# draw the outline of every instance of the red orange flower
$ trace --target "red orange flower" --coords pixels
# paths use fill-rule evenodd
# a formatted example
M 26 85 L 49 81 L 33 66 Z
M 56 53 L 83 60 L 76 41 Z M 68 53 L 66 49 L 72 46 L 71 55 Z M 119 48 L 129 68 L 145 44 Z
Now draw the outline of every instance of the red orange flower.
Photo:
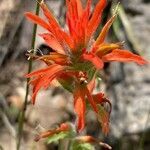
M 142 57 L 132 53 L 126 50 L 122 49 L 123 43 L 110 43 L 110 44 L 105 42 L 105 39 L 107 34 L 109 30 L 109 29 L 114 21 L 116 17 L 116 13 L 113 17 L 111 17 L 102 29 L 98 37 L 94 43 L 92 48 L 90 52 L 84 52 L 83 54 L 83 58 L 86 60 L 90 61 L 94 64 L 97 69 L 99 69 L 103 68 L 103 63 L 106 62 L 114 61 L 123 62 L 134 62 L 140 65 L 146 64 L 147 63 Z
M 90 94 L 93 93 L 84 85 L 78 85 L 76 88 L 75 92 L 74 90 L 74 104 L 75 112 L 77 113 L 78 117 L 78 124 L 77 126 L 79 131 L 83 129 L 84 129 L 85 125 L 85 118 L 86 104 L 86 98 L 95 112 L 97 116 L 99 121 L 101 124 L 103 133 L 107 134 L 109 131 L 109 117 L 111 110 L 111 104 L 108 99 L 105 98 L 103 93 L 99 93 L 94 95 Z M 102 104 L 106 104 L 104 103 L 108 103 L 110 107 L 110 111 L 108 112 Z
M 55 135 L 53 134 L 57 134 L 61 132 L 66 132 L 70 130 L 70 125 L 66 123 L 63 123 L 60 125 L 61 126 L 55 129 L 49 130 L 41 133 L 36 136 L 35 139 L 36 142 L 40 140 L 41 138 L 45 138 Z
M 74 99 L 74 103 L 75 111 L 78 116 L 78 130 L 82 130 L 85 126 L 85 122 L 84 117 L 86 109 L 86 99 L 91 105 L 91 106 L 96 113 L 98 117 L 98 119 L 101 123 L 103 132 L 107 134 L 109 130 L 109 114 L 106 110 L 102 104 L 105 103 L 109 103 L 111 107 L 110 102 L 106 99 L 102 93 L 91 95 L 94 88 L 95 77 L 96 75 L 96 70 L 103 68 L 104 63 L 110 61 L 114 61 L 127 62 L 132 61 L 142 65 L 147 62 L 141 57 L 125 50 L 122 50 L 122 43 L 113 43 L 109 44 L 105 42 L 105 38 L 107 34 L 109 29 L 116 17 L 116 14 L 109 20 L 103 28 L 101 32 L 96 40 L 94 40 L 94 34 L 97 28 L 101 21 L 102 13 L 106 5 L 106 0 L 99 0 L 92 14 L 90 10 L 92 0 L 87 0 L 87 3 L 84 9 L 80 0 L 66 0 L 67 8 L 66 19 L 66 23 L 68 28 L 68 32 L 61 28 L 59 24 L 54 17 L 44 2 L 42 1 L 40 5 L 46 18 L 46 20 L 39 17 L 35 15 L 30 12 L 25 13 L 25 16 L 34 23 L 39 25 L 48 31 L 40 35 L 45 41 L 55 52 L 51 52 L 49 55 L 45 55 L 37 58 L 43 61 L 49 66 L 47 68 L 36 71 L 25 76 L 29 78 L 33 77 L 30 83 L 33 85 L 33 92 L 32 101 L 34 105 L 35 99 L 38 91 L 42 88 L 47 88 L 55 78 L 66 89 L 73 93 Z

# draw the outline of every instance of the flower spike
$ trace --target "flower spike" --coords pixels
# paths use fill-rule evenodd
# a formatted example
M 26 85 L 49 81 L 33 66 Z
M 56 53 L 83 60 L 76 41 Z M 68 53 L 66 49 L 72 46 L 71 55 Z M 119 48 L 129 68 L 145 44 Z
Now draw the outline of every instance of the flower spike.
M 77 129 L 79 132 L 83 130 L 85 126 L 86 102 L 88 102 L 95 113 L 101 125 L 103 134 L 108 134 L 109 130 L 109 120 L 111 109 L 111 105 L 110 101 L 106 98 L 104 94 L 102 93 L 93 94 L 93 91 L 96 85 L 96 75 L 99 70 L 103 69 L 105 62 L 115 61 L 122 62 L 134 62 L 140 65 L 148 63 L 144 58 L 129 51 L 123 49 L 123 43 L 120 42 L 116 43 L 107 43 L 106 38 L 107 35 L 111 26 L 115 20 L 117 15 L 117 7 L 114 15 L 107 22 L 102 29 L 96 40 L 93 35 L 94 35 L 101 21 L 103 11 L 106 5 L 106 0 L 99 0 L 92 12 L 90 11 L 92 0 L 88 0 L 84 8 L 80 0 L 66 0 L 67 9 L 66 16 L 66 22 L 68 29 L 67 33 L 59 24 L 57 20 L 53 15 L 44 2 L 44 0 L 41 0 L 40 6 L 46 19 L 45 20 L 35 15 L 30 12 L 25 13 L 26 18 L 27 18 L 34 23 L 39 25 L 47 30 L 43 33 L 38 35 L 43 38 L 46 44 L 54 50 L 46 55 L 39 56 L 35 54 L 34 56 L 29 56 L 29 57 L 46 63 L 47 67 L 43 69 L 38 70 L 26 75 L 27 78 L 31 78 L 30 83 L 33 87 L 32 103 L 35 103 L 37 92 L 42 88 L 46 89 L 51 85 L 54 80 L 61 85 L 66 89 L 73 94 L 74 100 L 74 109 L 77 116 Z M 39 136 L 38 136 L 37 140 L 44 137 L 49 136 L 58 132 L 62 131 L 61 126 L 60 128 L 50 131 L 43 133 Z M 109 104 L 109 110 L 105 109 L 105 104 Z M 90 137 L 84 139 L 90 140 Z

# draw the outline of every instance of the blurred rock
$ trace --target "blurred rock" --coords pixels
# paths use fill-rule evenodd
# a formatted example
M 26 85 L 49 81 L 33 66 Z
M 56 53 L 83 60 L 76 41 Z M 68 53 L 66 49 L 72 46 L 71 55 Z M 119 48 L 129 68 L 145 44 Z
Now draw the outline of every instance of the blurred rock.
M 56 96 L 52 96 L 51 90 L 46 90 L 48 91 L 40 91 L 37 97 L 36 102 L 34 106 L 32 104 L 29 108 L 28 113 L 27 111 L 28 120 L 30 124 L 33 124 L 37 126 L 39 124 L 47 130 L 51 128 L 51 126 L 58 125 L 59 123 L 66 122 L 70 120 L 68 104 L 70 103 L 73 107 L 72 102 L 72 97 L 68 95 L 66 99 L 65 93 L 57 94 Z M 73 112 L 73 109 L 72 110 Z
M 150 76 L 147 75 L 150 74 L 150 67 L 149 65 L 145 66 L 140 66 L 130 63 L 132 64 L 127 64 L 123 65 L 124 77 L 124 79 L 118 83 L 118 82 L 114 84 L 111 84 L 109 90 L 108 88 L 109 98 L 111 99 L 113 106 L 111 118 L 111 130 L 113 135 L 119 137 L 127 133 L 129 134 L 136 133 L 143 131 L 149 128 L 150 128 L 150 121 L 147 125 L 146 122 L 147 120 L 150 109 L 150 103 L 149 99 L 150 95 Z M 117 78 L 119 72 L 115 72 L 117 66 L 118 67 L 119 67 L 116 63 L 112 63 L 110 69 L 110 78 L 116 75 Z
M 126 12 L 128 15 L 129 20 L 132 26 L 133 33 L 138 42 L 139 45 L 141 50 L 140 53 L 141 54 L 145 56 L 146 58 L 150 60 L 150 37 L 149 39 L 150 31 L 150 25 L 149 27 L 150 21 L 150 12 L 149 10 L 150 6 L 150 2 L 148 3 L 144 3 L 144 0 L 132 0 L 134 1 L 128 0 L 122 0 L 126 10 L 127 10 Z

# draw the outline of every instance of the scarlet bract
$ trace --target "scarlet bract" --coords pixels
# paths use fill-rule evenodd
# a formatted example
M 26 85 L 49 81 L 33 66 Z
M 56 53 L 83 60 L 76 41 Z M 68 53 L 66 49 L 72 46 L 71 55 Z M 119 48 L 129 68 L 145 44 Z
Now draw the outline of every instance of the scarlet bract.
M 116 17 L 116 14 L 109 19 L 102 29 L 97 39 L 93 38 L 97 28 L 101 21 L 103 11 L 106 5 L 106 0 L 99 0 L 95 8 L 91 14 L 90 9 L 92 0 L 87 0 L 87 3 L 84 9 L 80 0 L 66 0 L 67 9 L 66 16 L 66 23 L 68 28 L 68 32 L 65 32 L 60 26 L 44 2 L 41 2 L 40 5 L 46 18 L 46 21 L 30 12 L 26 12 L 25 16 L 34 23 L 39 25 L 48 31 L 39 35 L 45 40 L 47 45 L 51 47 L 55 52 L 51 52 L 49 55 L 45 55 L 37 58 L 43 61 L 47 64 L 47 68 L 36 71 L 25 76 L 29 78 L 33 77 L 30 83 L 33 85 L 33 93 L 32 100 L 33 104 L 35 103 L 36 95 L 42 87 L 46 88 L 50 85 L 53 80 L 57 80 L 62 86 L 72 92 L 74 97 L 74 108 L 76 113 L 78 117 L 78 122 L 77 127 L 79 131 L 85 128 L 85 122 L 84 118 L 86 109 L 86 101 L 89 103 L 95 112 L 102 126 L 102 129 L 105 134 L 107 134 L 109 130 L 109 113 L 102 104 L 107 103 L 112 107 L 108 99 L 106 99 L 103 93 L 92 95 L 93 90 L 95 86 L 96 72 L 103 68 L 105 62 L 113 61 L 124 62 L 134 62 L 140 65 L 146 64 L 146 61 L 142 57 L 132 53 L 126 50 L 122 49 L 122 43 L 107 43 L 105 40 L 107 34 L 110 28 Z

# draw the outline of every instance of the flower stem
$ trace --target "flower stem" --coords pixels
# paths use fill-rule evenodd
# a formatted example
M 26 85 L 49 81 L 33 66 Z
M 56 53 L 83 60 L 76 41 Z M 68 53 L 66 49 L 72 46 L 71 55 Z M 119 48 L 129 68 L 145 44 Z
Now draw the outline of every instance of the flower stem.
M 58 150 L 68 150 L 70 140 L 69 142 L 69 139 L 62 139 L 60 140 L 59 141 Z
M 145 125 L 142 136 L 141 136 L 139 144 L 139 150 L 144 150 L 144 144 L 146 136 L 146 128 L 148 124 L 150 117 L 150 107 L 148 113 L 148 114 Z
M 27 107 L 28 98 L 29 90 L 29 84 L 28 84 L 30 80 L 28 77 L 26 85 L 26 93 L 24 103 L 23 108 L 20 113 L 19 116 L 18 132 L 17 139 L 17 150 L 21 149 L 20 148 L 21 141 L 23 133 L 23 127 L 25 120 L 25 115 Z M 37 26 L 38 25 L 34 24 L 32 37 L 31 48 L 33 51 L 35 47 L 36 34 L 37 30 Z M 28 73 L 30 73 L 32 69 L 32 59 L 29 60 L 28 69 Z M 38 1 L 37 3 L 36 6 L 36 15 L 39 15 L 40 6 Z

